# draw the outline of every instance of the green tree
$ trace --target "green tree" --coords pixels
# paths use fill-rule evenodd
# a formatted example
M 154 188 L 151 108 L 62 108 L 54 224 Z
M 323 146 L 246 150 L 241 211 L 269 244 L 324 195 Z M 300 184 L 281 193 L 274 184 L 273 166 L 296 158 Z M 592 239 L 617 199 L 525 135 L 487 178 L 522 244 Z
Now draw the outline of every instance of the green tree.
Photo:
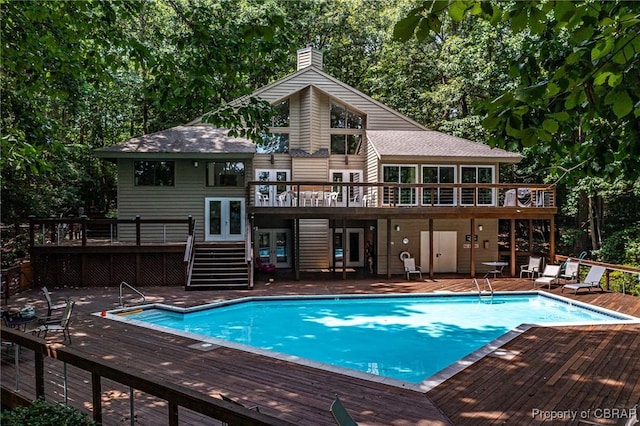
M 486 115 L 482 124 L 492 133 L 489 143 L 504 147 L 540 147 L 533 150 L 548 165 L 572 170 L 583 175 L 595 173 L 612 178 L 622 174 L 628 181 L 638 180 L 640 167 L 640 66 L 640 3 L 620 1 L 567 1 L 494 3 L 471 0 L 426 1 L 407 13 L 395 26 L 395 37 L 404 41 L 414 38 L 421 41 L 441 30 L 447 15 L 457 23 L 470 19 L 481 19 L 496 25 L 507 23 L 513 32 L 523 35 L 521 53 L 513 58 L 510 75 L 518 85 L 485 103 Z

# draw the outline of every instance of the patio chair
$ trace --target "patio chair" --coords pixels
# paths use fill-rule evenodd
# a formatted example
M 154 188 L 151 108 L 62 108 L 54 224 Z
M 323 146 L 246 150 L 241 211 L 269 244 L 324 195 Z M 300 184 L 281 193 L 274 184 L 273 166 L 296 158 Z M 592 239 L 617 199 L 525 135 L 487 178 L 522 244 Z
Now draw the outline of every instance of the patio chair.
M 298 200 L 296 192 L 292 190 L 288 190 L 287 192 L 289 195 L 291 203 L 289 204 L 293 207 L 297 207 L 298 203 L 297 202 Z
M 51 298 L 51 295 L 46 286 L 44 286 L 41 290 L 43 293 L 47 303 L 47 314 L 46 318 L 48 319 L 52 318 L 52 315 L 54 311 L 61 311 L 65 308 L 67 304 L 65 303 L 56 304 L 54 305 Z
M 578 281 L 579 264 L 578 262 L 574 262 L 567 260 L 564 271 L 558 276 L 563 279 L 565 282 L 569 280 L 573 280 Z
M 288 192 L 286 191 L 284 191 L 278 195 L 278 206 L 283 207 L 287 206 L 288 205 L 287 200 L 288 202 Z
M 340 426 L 356 426 L 358 425 L 346 409 L 337 395 L 330 406 L 330 411 L 334 418 L 337 425 Z
M 562 293 L 565 288 L 568 289 L 574 290 L 574 294 L 577 294 L 577 291 L 583 288 L 587 288 L 591 293 L 591 288 L 595 287 L 599 288 L 603 293 L 604 291 L 600 284 L 600 281 L 605 272 L 605 268 L 600 266 L 592 266 L 584 280 L 584 282 L 578 282 L 570 284 L 565 284 L 562 289 Z
M 542 273 L 534 282 L 534 288 L 539 285 L 548 285 L 549 289 L 551 289 L 551 284 L 558 281 L 560 272 L 561 265 L 547 265 Z
M 221 399 L 225 401 L 236 405 L 247 409 L 257 411 L 255 412 L 260 412 L 259 406 L 257 405 L 247 406 L 240 402 L 224 394 L 220 394 Z M 227 426 L 228 424 L 229 423 L 222 422 L 222 426 Z
M 527 274 L 527 278 L 528 277 L 532 279 L 537 275 L 539 275 L 541 267 L 542 262 L 542 258 L 538 257 L 530 256 L 529 259 L 529 263 L 526 265 L 521 265 L 520 278 L 522 278 L 523 274 Z
M 67 303 L 61 318 L 59 321 L 46 322 L 30 332 L 35 333 L 39 336 L 44 332 L 44 338 L 46 338 L 48 332 L 52 331 L 63 332 L 63 344 L 68 339 L 70 345 L 71 339 L 69 329 L 69 325 L 72 312 L 75 302 L 67 298 Z
M 260 192 L 257 192 L 256 197 L 257 195 L 257 201 L 259 206 L 268 206 L 269 204 L 269 196 Z
M 412 274 L 417 274 L 420 276 L 420 280 L 422 280 L 422 277 L 421 270 L 420 266 L 415 264 L 415 258 L 407 258 L 403 259 L 405 273 L 408 281 L 409 281 Z

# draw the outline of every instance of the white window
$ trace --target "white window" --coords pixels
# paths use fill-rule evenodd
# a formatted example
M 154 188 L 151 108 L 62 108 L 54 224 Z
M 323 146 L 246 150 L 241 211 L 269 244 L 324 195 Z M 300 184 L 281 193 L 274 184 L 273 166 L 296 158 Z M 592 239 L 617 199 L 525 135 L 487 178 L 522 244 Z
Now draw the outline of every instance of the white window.
M 453 185 L 456 181 L 456 167 L 452 165 L 422 165 L 422 183 L 430 186 L 422 189 L 422 205 L 456 205 L 457 195 L 456 189 L 452 187 L 441 187 L 436 184 L 448 184 Z
M 410 184 L 417 184 L 417 165 L 383 165 L 383 183 Z M 400 205 L 417 205 L 417 188 L 404 188 L 384 187 L 383 194 L 383 204 Z
M 490 185 L 494 183 L 495 177 L 495 168 L 492 166 L 461 166 L 461 183 L 466 184 L 485 184 Z M 476 205 L 485 206 L 494 205 L 495 193 L 495 188 L 489 187 L 476 187 L 472 188 L 461 188 L 461 204 L 466 205 Z

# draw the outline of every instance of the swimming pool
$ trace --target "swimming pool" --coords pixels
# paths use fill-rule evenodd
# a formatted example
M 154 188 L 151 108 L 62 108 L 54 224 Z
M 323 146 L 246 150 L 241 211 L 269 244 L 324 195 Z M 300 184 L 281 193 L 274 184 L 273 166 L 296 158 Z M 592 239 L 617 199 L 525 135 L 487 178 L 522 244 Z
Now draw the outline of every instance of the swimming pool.
M 559 297 L 535 292 L 481 296 L 477 294 L 425 295 L 348 295 L 301 297 L 256 297 L 186 309 L 157 305 L 146 306 L 141 309 L 116 312 L 110 318 L 193 337 L 205 342 L 234 347 L 307 364 L 368 378 L 377 377 L 393 381 L 396 385 L 425 388 L 425 379 L 430 378 L 433 383 L 438 383 L 437 372 L 449 376 L 480 355 L 477 350 L 491 351 L 528 327 L 523 325 L 572 325 L 632 321 L 637 319 Z

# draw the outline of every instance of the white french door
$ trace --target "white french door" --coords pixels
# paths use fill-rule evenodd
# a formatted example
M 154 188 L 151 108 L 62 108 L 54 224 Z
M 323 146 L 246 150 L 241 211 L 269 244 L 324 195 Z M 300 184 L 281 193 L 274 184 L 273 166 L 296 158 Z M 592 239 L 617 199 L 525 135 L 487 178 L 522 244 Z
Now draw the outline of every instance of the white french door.
M 256 240 L 257 251 L 256 256 L 259 257 L 263 264 L 273 264 L 280 268 L 287 268 L 291 267 L 291 231 L 288 229 L 259 229 Z
M 334 238 L 332 242 L 331 249 L 335 254 L 336 263 L 335 264 L 336 267 L 360 267 L 364 266 L 364 229 L 360 228 L 346 228 L 346 237 L 343 233 L 343 229 L 335 229 Z M 330 258 L 330 264 L 334 261 Z
M 257 206 L 278 206 L 278 195 L 290 189 L 290 188 L 285 185 L 270 184 L 270 185 L 265 184 L 257 186 L 257 194 L 253 195 L 256 197 L 255 204 Z M 258 169 L 256 172 L 256 180 L 262 182 L 282 182 L 290 180 L 290 170 L 286 169 Z
M 205 198 L 205 241 L 242 241 L 245 237 L 245 198 L 215 197 L 210 198 Z
M 332 188 L 332 191 L 338 192 L 337 203 L 336 205 L 342 207 L 347 206 L 347 200 L 349 200 L 349 206 L 360 206 L 362 203 L 363 187 L 342 185 L 344 186 L 336 186 Z M 351 182 L 357 183 L 362 182 L 363 174 L 362 170 L 331 170 L 330 173 L 331 181 L 336 183 Z

